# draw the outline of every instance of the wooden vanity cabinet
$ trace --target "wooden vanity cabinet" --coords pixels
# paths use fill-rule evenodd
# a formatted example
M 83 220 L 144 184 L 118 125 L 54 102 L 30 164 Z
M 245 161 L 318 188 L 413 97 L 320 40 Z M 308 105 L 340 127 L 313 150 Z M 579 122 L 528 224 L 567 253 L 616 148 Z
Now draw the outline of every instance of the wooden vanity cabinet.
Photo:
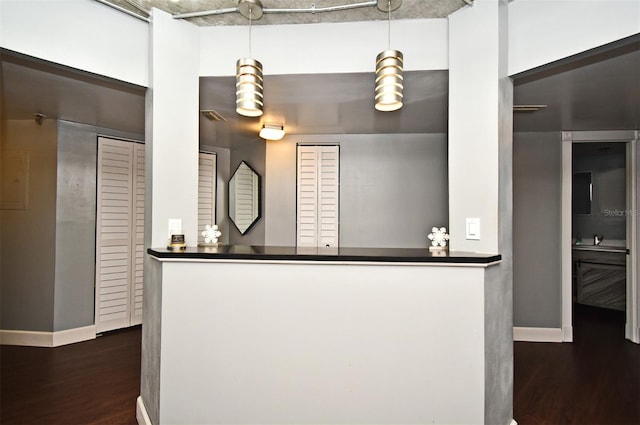
M 591 250 L 581 250 L 573 249 L 574 268 L 576 275 L 576 299 L 577 303 L 623 311 L 626 309 L 626 252 L 615 252 Z

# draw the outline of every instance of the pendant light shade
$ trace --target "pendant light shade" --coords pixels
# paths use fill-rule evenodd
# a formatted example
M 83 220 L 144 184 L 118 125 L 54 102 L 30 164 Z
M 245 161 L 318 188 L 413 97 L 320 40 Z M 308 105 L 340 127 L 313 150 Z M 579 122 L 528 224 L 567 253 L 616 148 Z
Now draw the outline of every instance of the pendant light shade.
M 284 126 L 282 124 L 278 124 L 264 123 L 259 133 L 260 137 L 266 140 L 279 140 L 283 138 L 285 134 Z
M 375 108 L 380 111 L 394 111 L 400 109 L 403 105 L 403 53 L 397 50 L 386 50 L 377 55 L 376 59 L 375 86 Z
M 249 58 L 242 58 L 237 61 L 236 66 L 236 112 L 241 115 L 249 117 L 257 117 L 263 115 L 263 76 L 262 65 L 259 61 Z
M 394 111 L 400 109 L 403 105 L 403 55 L 400 51 L 391 49 L 391 11 L 400 7 L 402 0 L 377 0 L 377 6 L 380 11 L 387 12 L 388 18 L 388 45 L 387 49 L 378 54 L 376 58 L 375 83 L 375 109 L 381 111 Z

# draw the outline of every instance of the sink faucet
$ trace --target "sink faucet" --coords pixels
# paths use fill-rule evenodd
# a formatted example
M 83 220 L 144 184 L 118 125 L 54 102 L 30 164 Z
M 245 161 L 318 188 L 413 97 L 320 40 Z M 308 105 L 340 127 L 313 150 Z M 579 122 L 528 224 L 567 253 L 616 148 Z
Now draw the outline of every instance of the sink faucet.
M 593 235 L 594 241 L 594 245 L 598 245 L 602 242 L 603 238 L 603 235 L 599 235 L 595 234 Z

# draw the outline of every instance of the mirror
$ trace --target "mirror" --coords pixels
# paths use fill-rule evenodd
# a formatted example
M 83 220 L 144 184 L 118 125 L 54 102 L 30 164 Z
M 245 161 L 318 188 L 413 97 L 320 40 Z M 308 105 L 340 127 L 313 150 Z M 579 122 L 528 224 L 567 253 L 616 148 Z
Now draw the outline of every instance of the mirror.
M 233 174 L 229 182 L 229 216 L 232 221 L 241 234 L 247 233 L 252 226 L 257 222 L 260 217 L 260 176 L 243 160 Z
M 572 214 L 591 214 L 592 196 L 593 196 L 592 185 L 592 172 L 578 172 L 573 174 L 572 185 Z

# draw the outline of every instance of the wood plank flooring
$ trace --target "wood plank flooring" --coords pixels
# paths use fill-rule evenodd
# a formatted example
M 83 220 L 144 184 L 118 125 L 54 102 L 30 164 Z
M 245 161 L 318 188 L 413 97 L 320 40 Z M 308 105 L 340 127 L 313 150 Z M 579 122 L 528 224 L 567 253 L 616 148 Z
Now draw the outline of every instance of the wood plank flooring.
M 586 425 L 595 424 L 640 424 L 640 347 L 624 339 L 624 328 L 625 318 L 623 312 L 579 305 L 574 305 L 574 343 L 534 343 L 514 342 L 514 417 L 519 425 L 572 424 Z
M 4 425 L 15 424 L 68 425 L 83 424 L 107 425 L 112 424 L 137 424 L 135 417 L 135 404 L 140 392 L 141 327 L 136 327 L 107 334 L 90 341 L 52 348 L 0 346 L 0 423 Z
M 640 424 L 640 347 L 625 340 L 623 330 L 624 314 L 580 305 L 576 310 L 575 330 L 575 342 L 571 344 L 516 342 L 514 346 L 514 416 L 520 425 L 571 424 L 589 425 Z M 118 425 L 135 425 L 135 401 L 140 391 L 140 326 L 106 335 L 95 340 L 52 349 L 42 348 L 2 346 L 0 350 L 0 423 L 6 425 L 16 424 L 69 425 L 81 424 Z

